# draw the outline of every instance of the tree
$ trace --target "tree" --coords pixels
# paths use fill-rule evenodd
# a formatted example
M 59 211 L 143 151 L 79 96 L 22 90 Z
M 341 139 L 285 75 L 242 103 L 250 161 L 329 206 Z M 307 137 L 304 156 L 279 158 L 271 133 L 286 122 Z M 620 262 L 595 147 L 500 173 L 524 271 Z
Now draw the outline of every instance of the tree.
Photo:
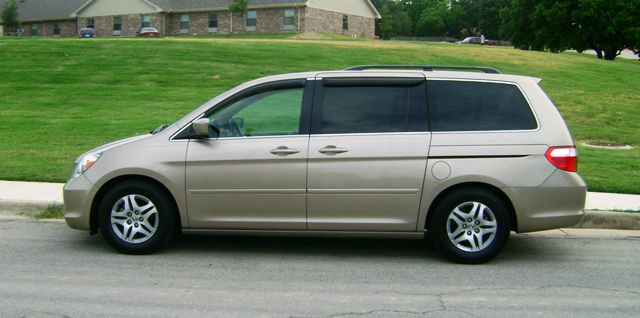
M 502 22 L 500 18 L 500 10 L 510 2 L 509 0 L 476 0 L 471 2 L 477 2 L 475 13 L 467 11 L 467 16 L 473 15 L 477 15 L 477 20 L 476 25 L 480 34 L 483 34 L 489 38 L 494 39 L 499 39 L 499 30 Z
M 248 0 L 233 0 L 229 7 L 229 10 L 234 13 L 240 14 L 244 14 L 247 10 L 248 6 Z
M 394 28 L 394 24 L 395 20 L 388 6 L 385 3 L 379 11 L 379 12 L 382 17 L 378 24 L 378 33 L 381 38 L 386 39 L 396 35 Z
M 500 12 L 500 17 L 502 22 L 499 33 L 501 38 L 508 39 L 513 43 L 514 47 L 525 50 L 543 50 L 545 45 L 536 38 L 531 17 L 531 13 L 535 11 L 537 2 L 536 0 L 512 0 L 510 5 L 503 7 Z
M 583 41 L 585 46 L 594 50 L 599 58 L 603 58 L 606 60 L 613 60 L 620 54 L 622 50 L 629 46 L 637 46 L 638 36 L 638 28 L 640 28 L 640 20 L 638 17 L 640 13 L 640 3 L 636 0 L 578 0 L 578 6 L 573 15 L 574 21 L 578 26 L 576 33 L 576 37 Z
M 576 34 L 576 28 L 573 22 L 572 13 L 576 10 L 577 4 L 577 0 L 539 0 L 530 16 L 535 37 L 538 42 L 542 42 L 547 50 L 555 53 L 560 52 L 573 47 Z
M 394 31 L 396 35 L 411 35 L 412 27 L 413 23 L 410 17 L 405 11 L 399 11 L 393 14 L 394 27 Z
M 448 1 L 444 0 L 429 0 L 426 7 L 419 17 L 416 28 L 416 35 L 433 36 L 441 36 L 445 34 L 446 30 L 446 19 L 448 8 Z
M 18 17 L 18 12 L 16 2 L 15 0 L 10 0 L 3 6 L 2 11 L 0 15 L 4 25 L 8 27 L 17 29 L 19 24 Z

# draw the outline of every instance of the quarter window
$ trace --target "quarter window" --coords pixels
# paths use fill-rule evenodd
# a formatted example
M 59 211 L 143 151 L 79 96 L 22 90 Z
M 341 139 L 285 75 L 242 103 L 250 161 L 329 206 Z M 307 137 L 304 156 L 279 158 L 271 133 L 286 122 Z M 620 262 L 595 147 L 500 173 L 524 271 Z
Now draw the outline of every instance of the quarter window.
M 150 15 L 143 15 L 142 18 L 142 22 L 141 26 L 142 28 L 146 27 L 150 27 L 151 25 L 150 20 L 151 22 L 151 18 Z
M 428 102 L 431 127 L 433 131 L 483 131 L 506 130 L 529 130 L 537 128 L 537 122 L 527 101 L 517 86 L 511 84 L 479 82 L 430 80 L 428 84 Z
M 286 30 L 292 30 L 294 29 L 295 19 L 295 11 L 292 9 L 285 9 L 284 12 L 284 19 L 283 23 L 285 31 Z
M 247 11 L 247 31 L 254 31 L 256 30 L 257 22 L 257 12 L 255 11 Z
M 244 137 L 286 135 L 299 134 L 303 93 L 304 87 L 292 87 L 258 93 L 238 100 L 209 116 L 211 124 L 220 130 L 220 137 Z
M 95 29 L 95 23 L 94 18 L 88 18 L 87 21 L 87 28 L 90 28 Z
M 189 15 L 187 14 L 182 14 L 180 17 L 180 33 L 188 33 L 189 25 Z
M 366 133 L 374 133 L 420 131 L 427 131 L 426 90 L 423 82 L 407 85 L 399 84 L 389 85 L 369 85 L 365 83 L 357 86 L 324 86 L 322 96 L 320 121 L 314 120 L 313 132 L 323 134 Z

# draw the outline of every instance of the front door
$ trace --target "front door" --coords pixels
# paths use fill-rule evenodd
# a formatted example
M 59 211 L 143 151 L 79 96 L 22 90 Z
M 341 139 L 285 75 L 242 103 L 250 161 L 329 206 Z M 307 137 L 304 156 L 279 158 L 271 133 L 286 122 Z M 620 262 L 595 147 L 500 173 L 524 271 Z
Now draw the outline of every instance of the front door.
M 274 83 L 257 87 L 215 108 L 206 115 L 212 126 L 212 138 L 189 141 L 186 162 L 186 181 L 189 219 L 192 228 L 213 229 L 264 229 L 301 230 L 306 228 L 306 186 L 307 152 L 309 136 L 303 132 L 302 115 L 304 88 L 304 79 Z
M 376 231 L 415 231 L 431 136 L 427 129 L 428 121 L 426 107 L 426 89 L 423 75 L 417 75 L 401 78 L 325 78 L 316 81 L 316 97 L 314 101 L 309 149 L 308 188 L 308 229 L 313 230 Z

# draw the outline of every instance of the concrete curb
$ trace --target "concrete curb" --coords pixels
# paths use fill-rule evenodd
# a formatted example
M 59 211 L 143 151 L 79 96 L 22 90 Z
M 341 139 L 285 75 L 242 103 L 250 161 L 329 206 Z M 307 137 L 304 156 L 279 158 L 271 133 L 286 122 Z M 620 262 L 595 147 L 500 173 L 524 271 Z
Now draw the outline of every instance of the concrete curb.
M 594 229 L 629 230 L 640 230 L 640 213 L 617 212 L 603 211 L 586 211 L 584 219 L 577 225 L 573 228 Z M 0 213 L 7 215 L 23 215 L 32 216 L 39 213 L 43 209 L 51 205 L 62 205 L 64 202 L 56 201 L 22 201 L 0 200 Z
M 573 227 L 578 228 L 601 229 L 635 230 L 640 230 L 640 213 L 617 212 L 603 211 L 586 211 L 584 219 L 579 224 Z

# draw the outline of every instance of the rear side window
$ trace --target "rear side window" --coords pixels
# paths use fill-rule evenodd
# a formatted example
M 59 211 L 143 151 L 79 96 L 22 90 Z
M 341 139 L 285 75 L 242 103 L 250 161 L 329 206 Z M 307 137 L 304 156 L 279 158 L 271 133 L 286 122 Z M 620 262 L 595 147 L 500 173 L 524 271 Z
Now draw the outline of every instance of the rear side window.
M 367 80 L 334 79 L 324 82 L 321 99 L 321 113 L 314 115 L 313 133 L 328 134 L 363 133 L 375 133 L 421 131 L 427 131 L 427 116 L 425 104 L 426 98 L 426 90 L 424 81 L 414 80 L 409 81 Z
M 480 82 L 430 80 L 427 85 L 428 89 L 428 100 L 431 131 L 483 131 L 506 130 L 529 130 L 537 128 L 537 122 L 528 103 L 517 86 L 511 84 Z

